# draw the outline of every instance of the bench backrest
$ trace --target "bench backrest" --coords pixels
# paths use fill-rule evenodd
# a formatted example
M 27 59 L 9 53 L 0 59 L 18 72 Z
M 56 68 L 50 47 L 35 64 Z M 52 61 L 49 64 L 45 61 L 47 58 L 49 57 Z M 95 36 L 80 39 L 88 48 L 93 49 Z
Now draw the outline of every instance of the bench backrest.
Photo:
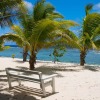
M 13 70 L 13 72 L 24 73 L 29 74 L 38 75 L 38 76 L 41 81 L 42 77 L 42 72 L 36 71 L 26 70 L 18 69 L 10 68 L 6 68 L 6 72 L 7 74 L 11 74 L 12 72 Z

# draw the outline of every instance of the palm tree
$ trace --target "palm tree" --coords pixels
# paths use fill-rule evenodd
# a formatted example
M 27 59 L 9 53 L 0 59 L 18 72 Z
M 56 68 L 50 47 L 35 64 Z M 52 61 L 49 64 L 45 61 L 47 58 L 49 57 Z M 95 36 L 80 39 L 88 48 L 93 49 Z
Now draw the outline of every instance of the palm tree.
M 36 23 L 40 20 L 47 18 L 53 19 L 58 18 L 63 18 L 63 16 L 58 13 L 54 12 L 55 8 L 49 3 L 45 3 L 47 2 L 44 0 L 40 0 L 42 1 L 38 1 L 35 5 L 33 9 L 33 13 L 32 13 L 30 18 L 30 13 L 26 7 L 25 7 L 24 3 L 18 7 L 20 8 L 19 13 L 20 16 L 18 16 L 19 21 L 21 25 L 23 28 L 23 32 L 29 34 L 29 36 L 32 32 L 33 27 L 34 29 L 35 23 Z M 23 50 L 23 61 L 27 61 L 26 60 L 28 52 L 27 46 L 25 47 L 24 45 Z M 16 29 L 15 30 L 16 32 Z
M 80 51 L 80 65 L 84 66 L 85 62 L 85 58 L 88 50 L 92 49 L 96 49 L 96 50 L 100 48 L 100 14 L 96 13 L 94 13 L 90 14 L 89 12 L 92 8 L 93 5 L 89 4 L 86 6 L 85 12 L 86 10 L 86 15 L 83 21 L 83 24 L 80 37 L 75 36 L 75 35 L 71 38 L 73 38 L 72 44 L 69 44 L 75 48 L 78 48 Z M 75 45 L 72 45 L 73 44 Z
M 83 30 L 82 35 L 80 39 L 80 43 L 82 48 L 80 50 L 80 65 L 82 65 L 83 66 L 85 62 L 85 58 L 86 54 L 89 49 L 98 49 L 98 48 L 100 45 L 100 30 L 99 32 L 100 26 L 100 14 L 96 13 L 91 13 L 93 14 L 88 14 L 85 19 L 83 23 Z
M 90 10 L 91 10 L 93 5 L 92 4 L 88 4 L 85 9 L 86 13 L 86 15 L 83 21 L 83 23 L 80 37 L 76 36 L 74 33 L 70 32 L 68 33 L 67 31 L 67 35 L 65 34 L 63 34 L 63 38 L 65 43 L 69 45 L 70 47 L 79 49 L 80 51 L 80 65 L 84 66 L 85 62 L 85 58 L 88 51 L 88 50 L 92 49 L 96 49 L 97 51 L 100 47 L 100 14 L 96 13 L 94 13 L 90 14 Z M 70 36 L 69 40 L 68 37 L 68 36 Z
M 96 13 L 94 13 L 90 14 L 90 10 L 92 9 L 93 5 L 92 4 L 88 4 L 85 9 L 86 15 L 86 16 L 83 21 L 83 29 L 81 35 L 80 42 L 81 46 L 80 53 L 80 65 L 82 65 L 83 66 L 85 62 L 85 58 L 88 50 L 91 49 L 97 49 L 98 42 L 100 42 L 100 37 L 99 39 L 100 35 L 100 32 L 99 34 L 98 28 L 100 24 L 100 14 Z
M 67 31 L 70 27 L 75 25 L 75 23 L 71 21 L 59 20 L 56 19 L 61 18 L 63 17 L 60 14 L 54 13 L 54 8 L 52 8 L 52 5 L 48 4 L 42 0 L 42 2 L 38 2 L 34 8 L 33 14 L 31 15 L 28 14 L 20 16 L 22 18 L 20 19 L 22 23 L 23 23 L 21 28 L 17 26 L 14 27 L 18 27 L 13 30 L 18 34 L 13 34 L 11 33 L 3 35 L 0 38 L 2 40 L 12 40 L 16 42 L 18 44 L 24 47 L 28 46 L 27 47 L 27 51 L 28 49 L 30 53 L 29 65 L 30 63 L 30 68 L 32 71 L 35 67 L 34 65 L 36 60 L 36 56 L 39 50 L 43 49 L 41 48 L 46 48 L 56 45 L 54 44 L 61 40 L 63 32 L 65 32 L 66 29 L 66 33 L 67 35 Z M 25 18 L 22 17 L 24 16 Z M 16 31 L 14 30 L 17 29 Z M 39 5 L 39 9 L 38 7 Z M 70 38 L 69 36 L 68 38 Z M 42 5 L 44 6 L 41 6 Z M 42 13 L 39 13 L 40 12 Z
M 82 33 L 81 33 L 81 37 L 80 38 L 82 39 L 80 40 L 81 42 L 80 43 L 82 46 L 81 46 L 82 48 L 80 49 L 80 65 L 82 65 L 83 66 L 85 62 L 85 57 L 86 57 L 87 50 L 85 46 L 86 44 L 84 43 L 84 39 L 86 39 L 86 37 L 84 37 L 85 36 L 85 31 L 84 30 L 85 30 L 84 23 L 85 22 L 85 17 L 83 21 L 83 28 L 82 31 L 81 31 Z M 87 17 L 87 15 L 90 13 L 91 10 L 92 10 L 93 5 L 91 4 L 87 4 L 85 8 L 86 17 Z M 85 38 L 83 39 L 83 38 Z

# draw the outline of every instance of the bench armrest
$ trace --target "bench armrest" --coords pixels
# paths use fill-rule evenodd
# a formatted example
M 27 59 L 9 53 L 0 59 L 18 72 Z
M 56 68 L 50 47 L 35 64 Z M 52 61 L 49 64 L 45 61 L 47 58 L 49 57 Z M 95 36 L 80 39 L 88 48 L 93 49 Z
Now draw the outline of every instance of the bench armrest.
M 42 80 L 46 80 L 57 76 L 57 74 L 53 74 L 53 75 L 48 76 L 44 78 L 42 78 Z

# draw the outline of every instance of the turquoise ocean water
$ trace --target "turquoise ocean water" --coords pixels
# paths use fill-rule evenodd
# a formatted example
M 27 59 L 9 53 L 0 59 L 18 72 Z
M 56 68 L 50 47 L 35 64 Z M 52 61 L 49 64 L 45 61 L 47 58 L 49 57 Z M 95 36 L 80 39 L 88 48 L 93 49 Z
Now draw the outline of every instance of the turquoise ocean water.
M 81 62 L 80 61 L 80 59 L 79 55 L 80 57 L 79 50 L 75 49 L 67 49 L 67 50 L 63 57 L 62 56 L 59 60 L 62 62 L 77 63 Z M 96 52 L 96 51 L 91 50 L 87 53 L 86 60 L 86 64 L 93 64 L 100 65 L 100 52 Z M 0 52 L 0 56 L 7 57 L 11 57 L 13 53 L 14 55 L 15 53 L 15 57 L 18 58 L 22 58 L 22 54 L 21 51 L 22 53 L 22 48 L 16 47 L 11 47 L 10 49 Z M 40 60 L 53 61 L 53 57 L 49 56 L 52 52 L 53 51 L 52 47 L 51 49 L 44 49 L 40 50 L 38 54 L 37 55 L 37 60 Z

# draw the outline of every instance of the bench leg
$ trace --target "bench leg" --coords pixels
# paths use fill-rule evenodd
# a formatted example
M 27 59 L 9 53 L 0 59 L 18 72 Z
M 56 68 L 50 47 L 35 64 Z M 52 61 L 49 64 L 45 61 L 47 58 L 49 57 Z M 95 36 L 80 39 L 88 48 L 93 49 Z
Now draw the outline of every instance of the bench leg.
M 18 79 L 19 86 L 21 86 L 21 81 L 22 80 Z
M 21 81 L 22 80 L 18 79 L 17 80 L 19 84 L 19 87 L 21 85 Z M 18 72 L 18 75 L 20 75 L 20 72 Z
M 11 78 L 8 76 L 7 75 L 9 87 L 9 88 L 13 87 L 11 85 Z
M 45 98 L 46 94 L 44 82 L 43 81 L 41 84 L 42 85 L 40 85 L 43 91 L 43 95 Z
M 53 76 L 52 81 L 52 85 L 51 83 L 52 89 L 52 93 L 55 93 L 55 78 Z

